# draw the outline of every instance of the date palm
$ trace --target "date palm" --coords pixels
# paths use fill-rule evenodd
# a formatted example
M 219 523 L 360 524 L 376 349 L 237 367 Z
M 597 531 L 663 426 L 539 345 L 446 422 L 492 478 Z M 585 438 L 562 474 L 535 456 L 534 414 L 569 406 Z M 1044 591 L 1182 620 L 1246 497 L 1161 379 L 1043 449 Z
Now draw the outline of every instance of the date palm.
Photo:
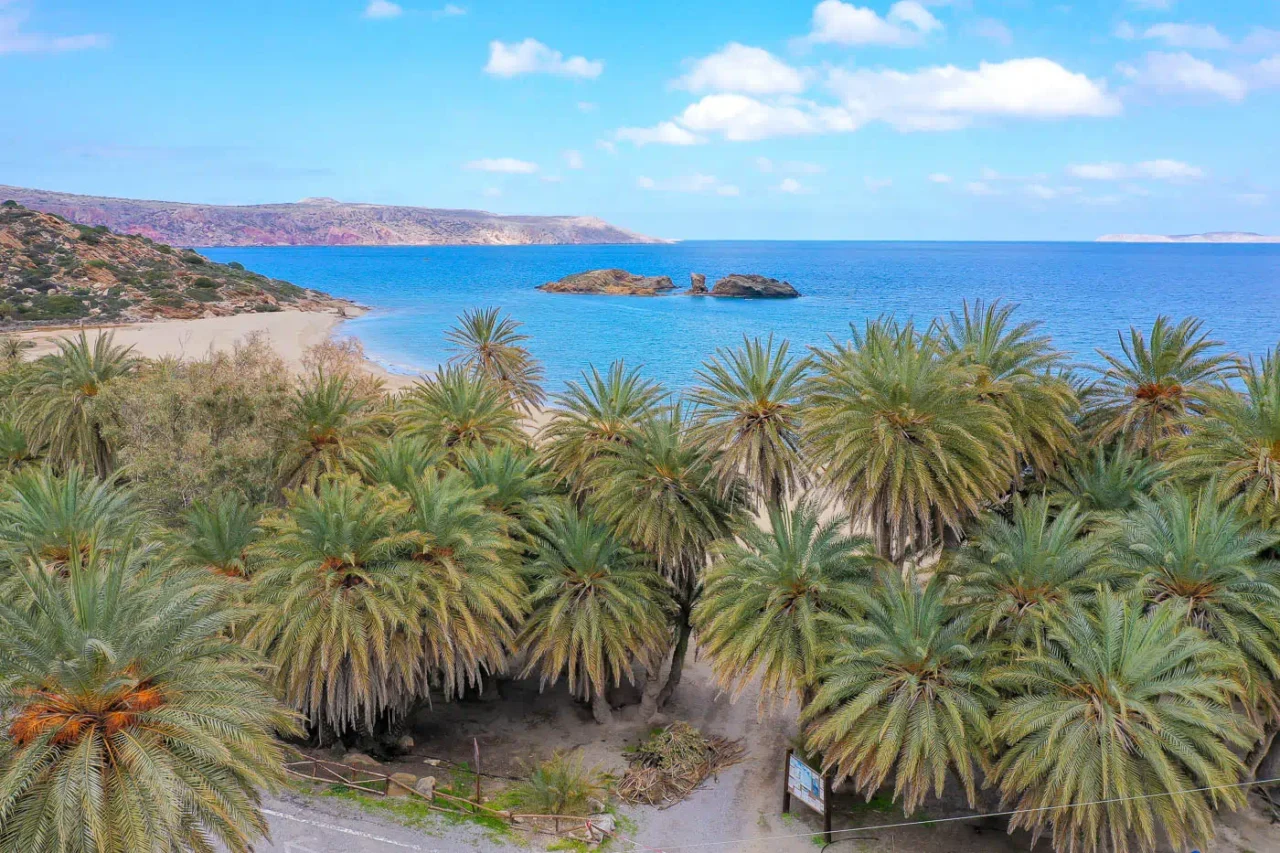
M 968 541 L 947 564 L 944 573 L 950 582 L 952 602 L 963 609 L 974 630 L 1017 646 L 1040 644 L 1047 629 L 1075 597 L 1088 595 L 1108 576 L 1099 564 L 1104 547 L 1103 538 L 1086 534 L 1087 515 L 1075 506 L 1069 506 L 1055 517 L 1051 516 L 1049 502 L 1041 496 L 1025 501 L 1015 498 L 1010 519 L 993 513 L 983 517 Z
M 1051 497 L 1055 504 L 1063 506 L 1073 505 L 1099 519 L 1113 518 L 1135 507 L 1142 496 L 1147 495 L 1165 478 L 1166 472 L 1160 464 L 1119 442 L 1109 447 L 1099 446 L 1070 461 L 1053 476 Z
M 347 471 L 354 467 L 361 453 L 382 433 L 387 423 L 380 401 L 364 392 L 350 374 L 343 371 L 327 372 L 318 368 L 295 393 L 290 405 L 279 466 L 281 482 L 288 488 L 314 488 L 322 477 Z
M 1219 503 L 1212 482 L 1196 495 L 1166 487 L 1150 498 L 1141 498 L 1137 507 L 1116 523 L 1110 562 L 1118 575 L 1128 575 L 1149 602 L 1175 602 L 1186 621 L 1243 658 L 1244 693 L 1256 703 L 1265 703 L 1273 714 L 1280 706 L 1273 684 L 1280 676 L 1280 564 L 1262 557 L 1280 542 L 1280 535 L 1259 529 L 1240 510 L 1240 502 Z
M 1090 601 L 1077 603 L 1052 633 L 1051 650 L 1025 652 L 1018 660 L 992 673 L 992 682 L 1010 695 L 992 721 L 1003 747 L 992 776 L 1007 806 L 1020 811 L 1011 818 L 1011 827 L 1052 833 L 1053 847 L 1064 853 L 1151 853 L 1163 837 L 1177 850 L 1211 843 L 1214 807 L 1240 808 L 1245 803 L 1245 789 L 1235 787 L 1245 770 L 1237 752 L 1252 743 L 1257 734 L 1233 705 L 1238 690 L 1237 659 L 1223 646 L 1185 623 L 1184 610 L 1170 601 L 1145 613 L 1144 602 L 1103 591 Z
M 1176 473 L 1196 481 L 1215 480 L 1220 500 L 1240 495 L 1245 510 L 1264 524 L 1274 526 L 1280 522 L 1280 352 L 1270 352 L 1258 362 L 1250 361 L 1241 371 L 1242 394 L 1231 388 L 1215 388 L 1205 393 L 1205 416 L 1188 418 L 1184 422 L 1186 433 L 1175 437 L 1171 447 L 1171 466 Z
M 14 471 L 25 466 L 39 458 L 39 446 L 33 446 L 25 430 L 8 420 L 1 420 L 0 425 L 0 463 L 6 471 Z
M 1073 420 L 1079 405 L 1072 386 L 1063 376 L 1066 366 L 1063 355 L 1054 349 L 1050 337 L 1040 333 L 1040 323 L 1031 321 L 1013 324 L 1012 316 L 1017 306 L 996 301 L 989 304 L 978 301 L 965 304 L 961 313 L 951 312 L 948 321 L 939 324 L 938 332 L 943 351 L 960 364 L 973 369 L 973 383 L 981 398 L 995 404 L 1006 414 L 1022 460 L 1041 477 L 1055 469 L 1061 457 L 1077 443 L 1077 431 Z
M 485 506 L 507 518 L 512 539 L 527 544 L 534 528 L 545 520 L 562 499 L 554 494 L 553 476 L 541 464 L 533 448 L 500 445 L 496 448 L 472 451 L 461 456 L 457 463 L 458 468 L 478 491 Z
M 72 466 L 61 476 L 47 467 L 25 469 L 16 474 L 0 488 L 0 546 L 11 555 L 10 560 L 32 557 L 62 570 L 94 551 L 130 545 L 142 530 L 144 518 L 135 491 L 126 487 L 117 487 L 86 474 L 79 466 Z
M 94 853 L 101 851 L 251 851 L 268 830 L 260 809 L 261 791 L 283 786 L 283 751 L 274 735 L 294 733 L 295 721 L 276 703 L 261 675 L 262 661 L 226 637 L 233 617 L 214 587 L 186 577 L 165 577 L 124 553 L 96 553 L 64 579 L 36 565 L 21 570 L 33 607 L 0 602 L 0 727 L 0 850 Z
M 240 579 L 248 578 L 256 564 L 255 546 L 263 534 L 259 525 L 260 513 L 236 495 L 228 493 L 215 496 L 209 500 L 198 502 L 186 511 L 179 526 L 170 539 L 176 561 L 180 564 L 213 572 L 224 577 Z
M 287 703 L 305 715 L 323 737 L 326 731 L 371 730 L 378 721 L 403 711 L 411 701 L 426 694 L 428 676 L 422 665 L 422 617 L 427 605 L 418 570 L 400 558 L 407 545 L 395 526 L 408 507 L 387 488 L 368 488 L 351 479 L 324 478 L 315 489 L 288 493 L 288 504 L 279 518 L 269 520 L 268 535 L 262 546 L 262 568 L 254 574 L 250 596 L 255 611 L 245 641 L 262 652 L 275 669 L 277 688 Z
M 402 430 L 388 438 L 370 443 L 356 457 L 354 467 L 365 481 L 372 485 L 390 485 L 403 493 L 412 484 L 441 463 L 441 453 L 430 448 L 425 440 L 420 437 L 406 434 Z
M 853 327 L 849 344 L 833 342 L 831 350 L 815 350 L 816 369 L 810 379 L 803 431 L 808 454 L 832 488 L 842 495 L 854 520 L 868 520 L 878 553 L 899 563 L 934 546 L 947 528 L 958 533 L 964 521 L 1007 490 L 1015 471 L 1016 440 L 1004 411 L 975 391 L 972 370 L 940 356 L 938 341 L 888 317 L 868 322 L 861 331 Z
M 511 649 L 527 591 L 519 573 L 515 542 L 508 536 L 506 518 L 484 505 L 483 494 L 474 488 L 464 474 L 451 470 L 439 478 L 429 473 L 406 489 L 410 509 L 396 522 L 406 545 L 399 558 L 416 579 L 422 608 L 418 616 L 422 666 L 446 693 L 459 693 L 467 684 L 478 684 L 482 674 L 503 668 L 506 653 Z
M 13 334 L 0 335 L 0 361 L 9 367 L 23 361 L 27 352 L 36 346 L 36 342 Z
M 717 475 L 724 479 L 744 478 L 768 504 L 779 504 L 809 481 L 800 451 L 799 421 L 802 390 L 808 360 L 789 358 L 789 344 L 785 341 L 775 348 L 771 336 L 765 341 L 744 338 L 742 347 L 734 350 L 723 348 L 696 373 L 698 384 L 688 395 L 695 408 L 695 439 L 721 451 L 716 458 Z
M 749 524 L 737 538 L 720 540 L 712 547 L 712 559 L 704 580 L 704 588 L 692 615 L 702 649 L 708 656 L 720 687 L 736 699 L 760 675 L 760 711 L 776 700 L 799 699 L 802 710 L 812 697 L 818 675 L 827 662 L 842 626 L 860 610 L 859 595 L 881 565 L 868 540 L 846 534 L 838 519 L 822 522 L 823 506 L 802 498 L 793 509 L 770 506 L 768 530 Z
M 611 714 L 604 691 L 631 678 L 635 660 L 652 667 L 668 642 L 670 599 L 662 577 L 640 557 L 623 545 L 607 528 L 570 507 L 553 515 L 538 531 L 536 555 L 528 569 L 531 589 L 530 612 L 517 644 L 528 652 L 523 675 L 538 673 L 544 686 L 565 676 L 572 693 L 590 702 L 597 722 L 608 723 Z
M 895 800 L 901 798 L 905 813 L 912 813 L 932 791 L 939 796 L 949 775 L 956 777 L 972 806 L 976 794 L 975 765 L 989 738 L 988 713 L 994 697 L 985 687 L 977 650 L 966 641 L 967 628 L 947 604 L 944 583 L 936 576 L 922 586 L 911 572 L 883 571 L 865 598 L 863 613 L 851 620 L 822 678 L 820 687 L 803 717 L 805 748 L 822 756 L 823 771 L 848 781 L 869 799 L 892 775 Z
M 643 379 L 638 368 L 627 370 L 623 361 L 614 361 L 603 376 L 594 366 L 583 372 L 581 382 L 570 381 L 562 394 L 556 395 L 550 419 L 540 432 L 539 439 L 547 465 L 561 482 L 566 482 L 575 493 L 582 494 L 589 486 L 588 472 L 593 462 L 613 445 L 626 443 L 636 426 L 662 409 L 666 392 L 659 384 Z
M 491 380 L 503 388 L 512 400 L 528 412 L 544 404 L 546 396 L 541 386 L 544 371 L 525 346 L 530 336 L 518 332 L 521 324 L 504 315 L 496 308 L 466 310 L 459 319 L 458 325 L 446 332 L 446 338 L 457 352 L 450 360 L 450 364 L 457 364 Z
M 1119 334 L 1121 353 L 1117 355 L 1097 350 L 1106 364 L 1098 381 L 1087 394 L 1095 443 L 1107 443 L 1118 439 L 1141 451 L 1151 451 L 1162 440 L 1176 434 L 1185 415 L 1202 412 L 1206 395 L 1236 371 L 1236 362 L 1231 356 L 1213 353 L 1222 344 L 1201 333 L 1203 322 L 1188 317 L 1175 325 L 1168 317 L 1160 316 L 1155 321 L 1148 337 L 1135 327 L 1131 327 L 1128 340 Z
M 525 440 L 519 426 L 519 414 L 513 402 L 500 385 L 485 376 L 456 365 L 441 367 L 432 377 L 423 377 L 401 400 L 401 418 L 403 425 L 410 433 L 423 439 L 431 450 L 438 452 L 451 461 L 463 452 L 480 447 L 491 447 L 504 443 L 520 444 Z
M 20 426 L 46 446 L 49 458 L 59 466 L 83 465 L 105 480 L 115 468 L 115 451 L 103 434 L 112 413 L 99 403 L 98 397 L 107 386 L 133 374 L 140 363 L 130 347 L 116 346 L 112 333 L 98 333 L 91 343 L 83 331 L 77 338 L 57 340 L 58 352 L 37 359 L 20 388 L 27 402 L 20 411 Z

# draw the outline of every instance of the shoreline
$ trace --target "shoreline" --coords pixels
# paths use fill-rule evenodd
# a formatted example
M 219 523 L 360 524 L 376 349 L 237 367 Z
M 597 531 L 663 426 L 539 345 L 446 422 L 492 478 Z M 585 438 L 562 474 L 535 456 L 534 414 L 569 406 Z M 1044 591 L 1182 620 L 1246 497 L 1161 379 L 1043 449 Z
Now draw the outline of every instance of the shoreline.
M 11 333 L 22 339 L 36 342 L 29 357 L 38 357 L 54 351 L 57 340 L 74 337 L 83 332 L 92 338 L 104 333 L 113 334 L 117 343 L 133 347 L 138 355 L 149 358 L 199 358 L 212 351 L 224 351 L 253 334 L 262 335 L 292 370 L 301 371 L 303 355 L 309 348 L 337 338 L 343 322 L 366 314 L 369 309 L 347 307 L 344 312 L 287 310 L 267 313 L 248 313 L 217 317 L 90 325 L 73 325 L 25 330 Z M 391 372 L 367 356 L 363 362 L 364 370 L 385 382 L 389 390 L 399 390 L 412 384 L 418 377 Z

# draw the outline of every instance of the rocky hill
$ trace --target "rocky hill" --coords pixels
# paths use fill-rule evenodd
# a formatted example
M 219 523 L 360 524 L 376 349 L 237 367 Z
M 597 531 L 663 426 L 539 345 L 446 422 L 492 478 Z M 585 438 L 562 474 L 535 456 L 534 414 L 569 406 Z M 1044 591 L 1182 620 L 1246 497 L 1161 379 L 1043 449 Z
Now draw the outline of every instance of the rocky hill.
M 322 310 L 351 307 L 351 303 L 245 270 L 240 264 L 218 264 L 193 251 L 177 249 L 141 236 L 121 236 L 105 228 L 74 224 L 58 216 L 28 209 L 11 200 L 0 204 L 0 322 L 39 321 L 178 319 L 291 309 Z
M 33 209 L 55 213 L 71 221 L 92 226 L 103 225 L 118 233 L 140 234 L 158 242 L 182 246 L 359 245 L 490 245 L 651 243 L 663 241 L 626 231 L 597 218 L 566 216 L 505 216 L 477 210 L 454 210 L 339 202 L 329 198 L 308 198 L 295 203 L 242 206 L 226 206 L 85 196 L 0 185 L 0 200 L 11 199 Z

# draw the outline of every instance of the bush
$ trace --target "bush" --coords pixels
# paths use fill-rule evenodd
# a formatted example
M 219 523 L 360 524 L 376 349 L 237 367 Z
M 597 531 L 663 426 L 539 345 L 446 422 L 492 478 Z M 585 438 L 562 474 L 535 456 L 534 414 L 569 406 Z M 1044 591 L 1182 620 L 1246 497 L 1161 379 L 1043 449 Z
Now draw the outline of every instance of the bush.
M 226 265 L 230 268 L 239 271 L 244 271 L 245 267 L 240 263 L 235 261 L 231 261 Z
M 195 278 L 192 283 L 194 287 L 199 288 L 213 289 L 218 287 L 219 283 L 208 277 L 203 276 Z
M 188 250 L 181 255 L 181 261 L 190 265 L 202 265 L 205 263 L 205 259 L 197 253 Z
M 160 244 L 156 247 L 158 252 L 162 254 L 169 255 L 173 253 L 172 247 L 166 244 Z
M 607 794 L 608 778 L 593 768 L 584 768 L 581 755 L 572 756 L 558 752 L 552 758 L 533 769 L 528 779 L 513 786 L 508 792 L 520 812 L 535 814 L 577 816 L 586 816 L 602 810 Z

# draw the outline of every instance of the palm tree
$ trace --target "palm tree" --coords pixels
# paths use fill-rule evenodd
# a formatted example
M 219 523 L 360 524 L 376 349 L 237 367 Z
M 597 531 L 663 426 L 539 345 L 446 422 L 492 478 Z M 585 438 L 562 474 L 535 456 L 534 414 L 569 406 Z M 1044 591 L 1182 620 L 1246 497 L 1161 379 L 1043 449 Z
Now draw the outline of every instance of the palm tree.
M 86 474 L 77 466 L 72 466 L 61 476 L 46 467 L 25 469 L 16 474 L 0 488 L 0 547 L 9 553 L 11 562 L 30 557 L 61 570 L 93 552 L 132 544 L 143 528 L 144 519 L 135 491 L 126 487 L 116 487 Z
M 944 581 L 936 577 L 921 586 L 912 573 L 882 572 L 865 599 L 864 613 L 851 621 L 803 718 L 805 748 L 822 756 L 823 773 L 833 773 L 837 780 L 847 779 L 869 799 L 893 774 L 895 800 L 901 796 L 905 813 L 912 813 L 932 790 L 940 796 L 948 774 L 955 774 L 972 806 L 975 796 L 975 765 L 989 738 L 988 711 L 994 698 L 985 686 L 977 650 L 965 641 L 967 627 L 946 602 Z
M 594 461 L 611 446 L 629 441 L 629 436 L 639 424 L 659 411 L 666 393 L 659 384 L 643 379 L 638 368 L 628 371 L 623 361 L 614 361 L 606 374 L 601 375 L 594 366 L 583 372 L 581 382 L 570 381 L 564 392 L 555 397 L 551 418 L 538 435 L 547 465 L 561 482 L 567 483 L 580 496 L 588 487 L 587 472 Z
M 281 482 L 288 488 L 313 488 L 323 476 L 345 472 L 354 467 L 359 456 L 384 429 L 388 420 L 377 399 L 360 392 L 351 376 L 344 372 L 327 373 L 318 368 L 295 393 L 288 416 L 279 466 Z
M 850 345 L 833 342 L 832 350 L 815 350 L 817 369 L 811 378 L 803 430 L 809 455 L 831 486 L 842 494 L 854 519 L 868 521 L 879 554 L 899 563 L 932 547 L 947 529 L 958 532 L 965 520 L 1007 490 L 1014 474 L 1016 443 L 1006 413 L 974 390 L 974 370 L 939 356 L 938 341 L 888 317 L 868 322 L 861 332 L 854 328 Z
M 1168 317 L 1159 316 L 1153 325 L 1149 340 L 1135 327 L 1131 327 L 1128 341 L 1119 335 L 1121 352 L 1119 356 L 1098 349 L 1107 366 L 1086 396 L 1090 408 L 1089 419 L 1095 426 L 1094 439 L 1096 443 L 1107 443 L 1120 438 L 1136 450 L 1149 451 L 1159 442 L 1177 432 L 1184 416 L 1202 411 L 1206 394 L 1236 371 L 1236 362 L 1232 357 L 1211 352 L 1222 344 L 1201 333 L 1203 322 L 1189 317 L 1174 325 Z
M 664 705 L 680 681 L 692 625 L 691 618 L 701 570 L 705 567 L 711 542 L 731 535 L 745 504 L 745 487 L 741 481 L 717 482 L 714 457 L 691 439 L 687 415 L 678 407 L 650 416 L 630 433 L 628 442 L 612 442 L 591 467 L 589 473 L 594 489 L 591 500 L 600 517 L 636 549 L 653 557 L 663 575 L 675 586 L 679 613 L 670 674 L 656 701 L 658 706 Z
M 1260 557 L 1280 542 L 1280 534 L 1262 531 L 1241 511 L 1240 500 L 1220 504 L 1213 483 L 1194 495 L 1172 488 L 1161 489 L 1154 498 L 1139 498 L 1138 506 L 1115 524 L 1115 545 L 1109 552 L 1114 571 L 1131 579 L 1150 603 L 1176 602 L 1186 621 L 1243 658 L 1244 693 L 1255 703 L 1265 703 L 1272 715 L 1280 711 L 1280 697 L 1276 696 L 1273 682 L 1280 678 L 1280 563 Z
M 268 830 L 260 810 L 261 790 L 282 786 L 284 754 L 274 734 L 294 732 L 294 721 L 275 701 L 261 675 L 262 662 L 225 636 L 233 618 L 214 587 L 148 570 L 128 553 L 96 554 L 64 580 L 37 564 L 22 570 L 22 579 L 35 606 L 21 608 L 0 599 L 0 722 L 0 849 L 8 851 L 203 851 L 217 849 L 248 853 Z
M 361 727 L 371 731 L 381 719 L 403 711 L 413 699 L 426 695 L 428 675 L 422 665 L 422 618 L 427 605 L 418 571 L 399 557 L 407 545 L 395 526 L 408 507 L 386 488 L 368 488 L 350 479 L 323 478 L 315 491 L 288 492 L 288 505 L 280 517 L 269 520 L 269 538 L 263 542 L 263 566 L 254 574 L 250 597 L 255 611 L 245 642 L 261 651 L 275 669 L 277 687 L 287 703 L 305 715 L 323 738 L 327 730 L 340 732 Z
M 506 518 L 485 506 L 482 493 L 473 488 L 464 473 L 450 471 L 440 478 L 428 474 L 412 484 L 406 493 L 410 503 L 409 511 L 397 522 L 406 546 L 398 559 L 416 577 L 423 608 L 417 618 L 420 626 L 420 654 L 425 670 L 448 694 L 459 693 L 469 684 L 478 684 L 483 674 L 501 669 L 513 644 L 518 621 L 525 608 L 526 589 L 519 572 L 515 544 L 508 535 Z
M 536 453 L 530 448 L 503 444 L 491 449 L 481 449 L 466 453 L 458 459 L 457 467 L 478 491 L 485 506 L 507 517 L 512 538 L 520 542 L 529 542 L 532 529 L 545 520 L 562 499 L 553 495 L 554 485 L 552 475 L 541 464 Z
M 97 403 L 97 398 L 108 385 L 135 372 L 139 362 L 129 347 L 115 346 L 113 333 L 99 333 L 91 344 L 83 331 L 77 338 L 57 340 L 58 352 L 38 359 L 21 389 L 27 402 L 21 410 L 21 428 L 47 445 L 49 458 L 60 466 L 82 464 L 94 471 L 99 478 L 107 478 L 114 469 L 114 451 L 104 434 L 112 414 Z
M 423 438 L 399 432 L 386 439 L 370 443 L 357 455 L 354 466 L 364 480 L 371 485 L 389 485 L 402 492 L 406 491 L 412 484 L 441 463 L 440 453 L 430 448 Z
M 1022 460 L 1041 476 L 1053 470 L 1061 457 L 1075 445 L 1078 435 L 1073 419 L 1079 405 L 1072 386 L 1063 376 L 1065 366 L 1063 354 L 1053 349 L 1051 339 L 1041 334 L 1039 322 L 1011 323 L 1016 305 L 994 302 L 986 304 L 979 300 L 971 304 L 965 302 L 962 313 L 951 312 L 949 321 L 938 325 L 939 338 L 943 351 L 962 365 L 973 369 L 975 388 L 982 399 L 991 401 L 1006 414 Z
M 446 337 L 458 352 L 450 361 L 489 379 L 501 386 L 514 401 L 528 412 L 540 406 L 547 399 L 542 388 L 543 370 L 524 344 L 530 337 L 519 332 L 520 323 L 502 315 L 498 308 L 466 310 L 461 317 L 458 326 L 446 332 Z
M 1162 837 L 1177 850 L 1208 844 L 1212 838 L 1214 807 L 1240 808 L 1245 802 L 1245 789 L 1236 787 L 1244 768 L 1237 754 L 1257 737 L 1249 723 L 1233 707 L 1238 685 L 1237 659 L 1221 645 L 1185 623 L 1183 609 L 1169 602 L 1144 613 L 1144 602 L 1102 591 L 1091 601 L 1077 603 L 1052 632 L 1052 649 L 1030 651 L 990 675 L 993 683 L 1010 694 L 991 723 L 1004 745 L 992 774 L 1006 805 L 1018 810 L 1010 826 L 1041 833 L 1051 828 L 1054 848 L 1069 853 L 1151 853 Z
M 10 421 L 0 421 L 0 463 L 6 471 L 14 471 L 37 459 L 39 455 L 39 447 L 33 447 L 25 431 Z
M 23 338 L 13 334 L 0 335 L 0 361 L 9 366 L 22 362 L 26 352 L 36 346 L 35 341 Z
M 1171 447 L 1171 466 L 1175 472 L 1199 482 L 1215 479 L 1222 501 L 1239 495 L 1247 512 L 1270 527 L 1280 523 L 1280 352 L 1268 352 L 1258 364 L 1251 359 L 1240 373 L 1243 394 L 1228 388 L 1213 388 L 1205 394 L 1205 416 L 1188 418 L 1184 421 L 1185 435 L 1176 436 Z
M 712 561 L 704 580 L 704 588 L 692 615 L 702 650 L 708 655 L 720 686 L 735 698 L 760 675 L 760 711 L 777 699 L 800 698 L 801 709 L 811 701 L 818 674 L 826 664 L 841 628 L 860 608 L 858 596 L 879 565 L 868 540 L 847 535 L 840 520 L 821 521 L 824 507 L 802 498 L 793 510 L 771 505 L 767 532 L 754 525 L 745 526 L 738 538 L 718 541 L 712 548 Z
M 695 439 L 721 451 L 717 458 L 717 475 L 728 480 L 741 476 L 758 491 L 766 504 L 779 504 L 808 480 L 800 450 L 799 424 L 802 387 L 808 360 L 788 358 L 789 342 L 783 341 L 775 350 L 772 336 L 765 341 L 744 338 L 742 347 L 736 350 L 718 349 L 714 357 L 696 372 L 700 384 L 689 393 L 696 415 Z
M 951 583 L 950 594 L 955 605 L 963 608 L 973 628 L 991 638 L 997 637 L 1017 646 L 1028 644 L 1039 646 L 1049 625 L 1075 597 L 1088 595 L 1106 575 L 1099 564 L 1104 545 L 1101 537 L 1086 535 L 1087 514 L 1070 505 L 1055 518 L 1050 516 L 1048 500 L 1036 496 L 1027 501 L 1015 496 L 1010 519 L 993 513 L 983 517 L 971 537 L 946 565 L 944 574 Z
M 503 388 L 487 377 L 455 365 L 440 368 L 433 377 L 423 377 L 401 400 L 401 416 L 404 426 L 414 435 L 421 437 L 433 451 L 438 451 L 451 460 L 461 453 L 477 447 L 491 447 L 503 443 L 519 444 L 525 441 L 519 425 L 519 413 Z
M 1146 456 L 1117 442 L 1110 447 L 1099 446 L 1084 455 L 1072 460 L 1053 476 L 1051 498 L 1056 504 L 1064 506 L 1074 505 L 1082 511 L 1103 519 L 1117 516 L 1135 507 L 1142 496 L 1150 494 L 1166 475 L 1164 467 Z
M 170 536 L 177 563 L 210 571 L 225 577 L 241 579 L 249 577 L 256 563 L 254 549 L 262 534 L 259 524 L 259 513 L 236 495 L 228 493 L 216 496 L 208 501 L 196 502 L 184 515 L 181 526 Z
M 517 644 L 528 652 L 523 675 L 539 672 L 543 686 L 565 675 L 572 693 L 590 702 L 598 723 L 608 723 L 611 713 L 604 693 L 608 687 L 632 680 L 632 664 L 638 660 L 651 669 L 667 643 L 670 599 L 662 579 L 644 560 L 620 543 L 605 527 L 571 508 L 555 514 L 539 531 L 537 553 L 528 570 L 531 582 L 530 611 Z

